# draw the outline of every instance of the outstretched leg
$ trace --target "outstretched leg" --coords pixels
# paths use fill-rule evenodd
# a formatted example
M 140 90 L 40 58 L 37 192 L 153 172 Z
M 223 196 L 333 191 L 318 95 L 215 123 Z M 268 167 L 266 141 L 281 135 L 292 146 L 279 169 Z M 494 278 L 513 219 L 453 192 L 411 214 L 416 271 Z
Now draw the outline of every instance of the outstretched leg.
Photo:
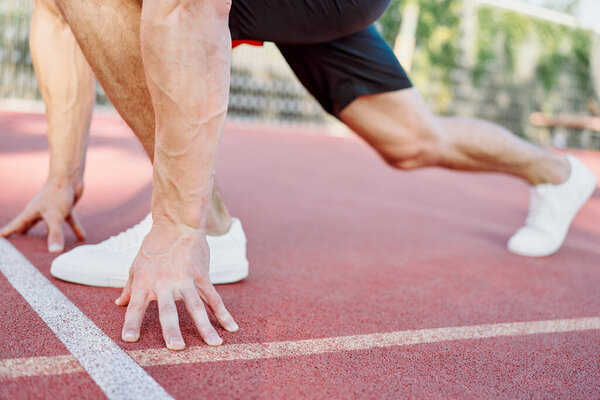
M 441 117 L 433 115 L 425 102 L 415 88 L 361 97 L 357 99 L 342 111 L 340 115 L 341 120 L 361 136 L 392 166 L 401 169 L 411 169 L 429 166 L 436 166 L 458 170 L 507 173 L 523 179 L 532 185 L 548 183 L 557 184 L 564 182 L 569 177 L 569 164 L 565 157 L 555 154 L 519 138 L 500 126 L 478 119 L 462 117 Z
M 596 176 L 574 157 L 557 155 L 523 140 L 497 125 L 473 118 L 433 116 L 425 102 L 414 88 L 399 91 L 360 97 L 353 102 L 340 113 L 340 118 L 367 141 L 393 167 L 406 170 L 430 166 L 436 166 L 458 170 L 507 173 L 523 179 L 532 185 L 530 212 L 525 225 L 508 241 L 508 249 L 515 254 L 536 257 L 552 255 L 561 247 L 574 217 L 596 188 Z

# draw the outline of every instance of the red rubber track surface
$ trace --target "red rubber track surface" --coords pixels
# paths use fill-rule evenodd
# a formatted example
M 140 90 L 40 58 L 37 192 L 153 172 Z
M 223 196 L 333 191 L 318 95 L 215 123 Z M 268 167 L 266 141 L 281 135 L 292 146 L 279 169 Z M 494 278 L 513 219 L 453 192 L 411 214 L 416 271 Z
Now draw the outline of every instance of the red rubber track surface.
M 433 169 L 402 173 L 386 166 L 363 142 L 354 138 L 343 139 L 302 133 L 302 129 L 230 123 L 225 132 L 216 177 L 232 214 L 242 220 L 249 242 L 250 277 L 241 283 L 217 287 L 241 328 L 236 334 L 221 331 L 226 344 L 269 342 L 388 332 L 404 330 L 600 316 L 600 190 L 596 192 L 578 216 L 563 247 L 555 256 L 533 260 L 508 254 L 505 242 L 523 222 L 527 211 L 528 187 L 515 178 L 494 174 L 459 173 Z M 221 397 L 226 398 L 352 397 L 361 398 L 435 397 L 514 398 L 531 397 L 600 398 L 600 331 L 591 331 L 467 340 L 284 358 L 146 367 L 147 372 L 175 398 Z M 139 221 L 149 210 L 151 167 L 129 129 L 115 116 L 95 117 L 88 155 L 85 195 L 76 209 L 87 231 L 89 243 L 96 243 Z M 38 114 L 0 113 L 0 225 L 18 213 L 43 184 L 47 170 L 47 148 L 44 117 Z M 43 223 L 27 236 L 12 237 L 10 241 L 61 291 L 125 351 L 163 347 L 155 305 L 151 305 L 138 344 L 121 343 L 120 329 L 125 310 L 113 305 L 119 289 L 91 288 L 58 281 L 48 274 L 53 255 L 47 254 Z M 68 355 L 68 351 L 6 280 L 0 275 L 0 359 L 39 356 Z M 54 376 L 39 376 L 0 381 L 0 398 L 103 398 L 103 394 L 84 372 Z M 184 309 L 180 307 L 182 329 L 187 346 L 203 345 Z M 600 176 L 600 153 L 578 151 L 577 155 Z M 78 245 L 70 231 L 67 237 L 68 248 Z

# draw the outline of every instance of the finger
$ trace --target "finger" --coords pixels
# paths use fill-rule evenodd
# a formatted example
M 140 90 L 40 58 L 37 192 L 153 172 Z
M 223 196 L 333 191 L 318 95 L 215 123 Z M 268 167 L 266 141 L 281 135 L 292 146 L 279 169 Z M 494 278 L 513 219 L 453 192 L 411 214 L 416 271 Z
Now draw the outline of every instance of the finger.
M 199 286 L 199 292 L 201 297 L 208 305 L 219 322 L 227 331 L 234 332 L 238 330 L 239 328 L 231 315 L 226 308 L 220 296 L 212 284 L 208 284 Z
M 146 288 L 134 288 L 131 292 L 131 296 L 125 316 L 125 319 L 122 332 L 122 339 L 127 342 L 134 342 L 138 340 L 140 336 L 140 330 L 144 315 L 146 311 L 149 302 L 148 299 L 148 293 Z
M 157 298 L 159 311 L 159 318 L 163 335 L 166 345 L 169 350 L 182 350 L 185 346 L 180 330 L 178 314 L 174 298 L 172 293 L 166 290 L 164 290 L 157 294 Z
M 115 304 L 119 306 L 125 306 L 129 303 L 131 296 L 132 278 L 131 273 L 122 291 L 120 297 L 115 300 Z
M 46 217 L 45 219 L 48 229 L 48 235 L 47 239 L 49 252 L 62 252 L 64 249 L 64 236 L 62 227 L 62 223 L 61 219 L 53 217 Z
M 215 346 L 221 345 L 223 342 L 210 322 L 203 302 L 196 291 L 195 287 L 191 287 L 182 292 L 182 293 L 186 308 L 188 312 L 192 317 L 201 336 L 208 345 Z
M 66 218 L 66 220 L 76 236 L 78 240 L 82 241 L 85 240 L 86 234 L 84 229 L 79 220 L 74 213 L 75 212 L 71 212 Z
M 40 220 L 40 215 L 36 212 L 32 212 L 25 210 L 3 227 L 0 231 L 0 236 L 6 237 L 12 234 L 19 233 L 25 233 Z

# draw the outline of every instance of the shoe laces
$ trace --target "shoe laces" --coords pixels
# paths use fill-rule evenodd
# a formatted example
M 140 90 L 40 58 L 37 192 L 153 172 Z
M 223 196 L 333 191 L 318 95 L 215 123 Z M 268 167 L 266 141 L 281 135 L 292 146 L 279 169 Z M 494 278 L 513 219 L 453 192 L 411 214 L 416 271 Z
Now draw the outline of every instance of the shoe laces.
M 148 231 L 152 222 L 151 214 L 150 214 L 137 224 L 116 235 L 110 237 L 104 241 L 98 244 L 98 246 L 104 249 L 118 250 L 122 250 L 139 244 Z

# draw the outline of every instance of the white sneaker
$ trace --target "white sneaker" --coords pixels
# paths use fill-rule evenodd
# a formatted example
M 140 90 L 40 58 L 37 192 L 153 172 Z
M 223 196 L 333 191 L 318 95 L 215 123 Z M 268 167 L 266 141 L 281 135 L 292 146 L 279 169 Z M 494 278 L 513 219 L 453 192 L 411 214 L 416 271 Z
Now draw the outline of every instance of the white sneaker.
M 123 287 L 127 281 L 130 267 L 140 248 L 143 240 L 152 227 L 152 217 L 150 213 L 140 223 L 96 245 L 83 245 L 75 248 L 55 258 L 51 265 L 51 274 L 56 278 L 70 282 L 92 286 L 113 287 Z M 213 284 L 221 284 L 237 282 L 248 276 L 248 261 L 246 257 L 246 238 L 240 220 L 234 217 L 232 226 L 226 234 L 219 236 L 207 236 L 207 240 L 210 250 L 210 263 L 209 276 Z
M 521 228 L 509 239 L 507 246 L 509 251 L 518 255 L 533 257 L 541 257 L 551 255 L 558 251 L 564 241 L 572 221 L 577 213 L 594 192 L 597 184 L 597 179 L 593 172 L 586 167 L 574 156 L 566 155 L 571 167 L 570 177 L 563 183 L 558 185 L 544 184 L 532 187 L 529 211 L 525 226 Z

